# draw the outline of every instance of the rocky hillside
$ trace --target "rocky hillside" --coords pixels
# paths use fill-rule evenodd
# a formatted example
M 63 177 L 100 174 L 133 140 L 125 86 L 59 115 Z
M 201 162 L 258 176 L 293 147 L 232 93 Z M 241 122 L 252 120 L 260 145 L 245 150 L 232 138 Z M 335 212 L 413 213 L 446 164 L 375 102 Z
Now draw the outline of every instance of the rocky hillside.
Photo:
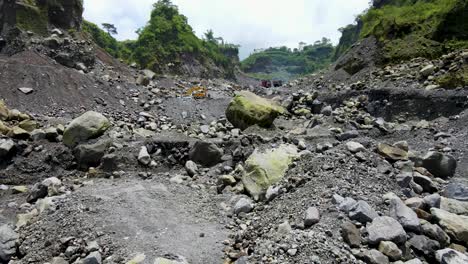
M 468 66 L 468 49 L 459 49 L 434 58 L 418 58 L 381 67 L 379 59 L 381 45 L 375 37 L 362 40 L 337 61 L 336 68 L 289 82 L 285 87 L 267 89 L 224 80 L 181 77 L 162 77 L 149 70 L 140 71 L 122 64 L 81 36 L 49 22 L 46 35 L 10 27 L 6 32 L 0 62 L 0 263 L 103 264 L 199 264 L 216 263 L 233 264 L 260 263 L 451 264 L 468 263 L 468 127 L 468 87 L 460 83 L 454 88 L 440 84 L 438 80 Z M 208 96 L 197 96 L 185 92 L 196 84 L 207 88 Z

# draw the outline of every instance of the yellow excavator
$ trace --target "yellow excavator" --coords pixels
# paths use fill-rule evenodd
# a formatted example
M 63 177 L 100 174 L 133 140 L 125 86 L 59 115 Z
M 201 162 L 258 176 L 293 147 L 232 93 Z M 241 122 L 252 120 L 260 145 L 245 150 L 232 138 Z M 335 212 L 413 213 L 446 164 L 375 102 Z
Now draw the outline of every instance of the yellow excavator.
M 207 97 L 208 92 L 206 88 L 202 86 L 194 86 L 187 90 L 187 91 L 185 95 L 193 97 L 195 99 L 202 99 Z

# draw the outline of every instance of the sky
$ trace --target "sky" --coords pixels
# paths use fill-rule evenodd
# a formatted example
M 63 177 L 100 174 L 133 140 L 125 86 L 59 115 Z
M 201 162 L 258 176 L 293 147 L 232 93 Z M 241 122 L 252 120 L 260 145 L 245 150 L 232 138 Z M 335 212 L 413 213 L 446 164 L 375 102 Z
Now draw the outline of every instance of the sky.
M 339 28 L 354 22 L 355 17 L 368 7 L 369 0 L 172 0 L 178 6 L 181 13 L 188 17 L 188 22 L 200 38 L 207 30 L 212 29 L 217 37 L 221 36 L 227 42 L 241 45 L 240 52 L 241 59 L 245 58 L 256 49 L 281 46 L 287 46 L 291 48 L 297 47 L 299 42 L 313 43 L 323 37 L 330 38 L 336 45 L 340 36 Z M 84 0 L 85 7 L 84 18 L 99 25 L 103 23 L 110 23 L 116 25 L 119 34 L 115 37 L 120 40 L 137 39 L 136 29 L 144 26 L 149 19 L 152 5 L 157 0 Z

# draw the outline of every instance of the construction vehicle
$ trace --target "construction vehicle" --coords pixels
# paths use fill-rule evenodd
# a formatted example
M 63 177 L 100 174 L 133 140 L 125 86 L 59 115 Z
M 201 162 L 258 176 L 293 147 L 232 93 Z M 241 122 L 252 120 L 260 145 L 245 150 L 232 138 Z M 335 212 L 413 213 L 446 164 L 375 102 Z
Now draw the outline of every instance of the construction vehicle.
M 283 81 L 281 80 L 262 80 L 261 82 L 261 86 L 265 88 L 278 87 L 284 86 L 283 85 Z
M 187 91 L 185 95 L 193 97 L 195 99 L 202 99 L 207 97 L 208 92 L 206 88 L 202 86 L 194 86 L 187 90 Z

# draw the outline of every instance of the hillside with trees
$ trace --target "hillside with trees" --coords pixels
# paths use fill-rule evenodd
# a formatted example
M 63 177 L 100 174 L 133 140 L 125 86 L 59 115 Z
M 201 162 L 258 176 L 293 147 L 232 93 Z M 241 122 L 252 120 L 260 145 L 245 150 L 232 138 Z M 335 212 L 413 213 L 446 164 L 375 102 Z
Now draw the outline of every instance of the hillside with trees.
M 280 79 L 287 80 L 295 76 L 312 73 L 325 68 L 331 63 L 334 53 L 334 47 L 329 39 L 324 38 L 311 45 L 301 42 L 298 48 L 292 49 L 284 46 L 276 48 L 274 47 L 258 52 L 254 53 L 241 62 L 241 69 L 253 77 L 268 79 Z
M 239 62 L 238 56 L 239 46 L 233 44 L 225 43 L 223 39 L 214 35 L 212 30 L 207 31 L 202 39 L 196 36 L 186 17 L 179 13 L 178 7 L 169 0 L 161 0 L 154 3 L 149 22 L 137 31 L 138 39 L 118 42 L 112 35 L 118 32 L 112 24 L 102 24 L 106 31 L 89 22 L 84 23 L 83 30 L 101 47 L 112 55 L 130 63 L 136 62 L 141 68 L 147 68 L 159 73 L 171 73 L 184 74 L 183 70 L 193 70 L 207 76 L 214 75 L 218 77 L 232 77 Z

